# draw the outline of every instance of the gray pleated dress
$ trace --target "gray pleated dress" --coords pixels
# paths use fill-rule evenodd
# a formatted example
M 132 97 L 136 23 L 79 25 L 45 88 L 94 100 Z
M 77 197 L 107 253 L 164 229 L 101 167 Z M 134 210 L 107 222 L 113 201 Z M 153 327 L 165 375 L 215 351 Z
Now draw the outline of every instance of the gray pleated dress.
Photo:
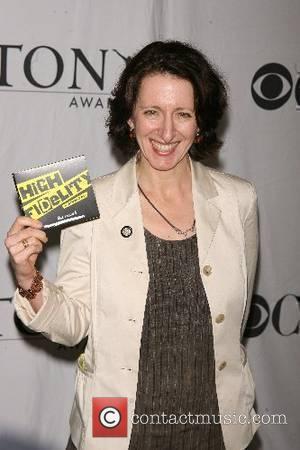
M 215 415 L 217 423 L 219 412 L 215 382 L 215 368 L 211 316 L 206 295 L 200 275 L 196 235 L 182 240 L 171 241 L 158 238 L 145 229 L 146 246 L 150 278 L 145 310 L 141 341 L 135 415 L 165 414 L 165 422 L 167 417 L 178 417 L 183 414 L 202 414 Z M 196 424 L 162 424 L 133 424 L 129 450 L 225 450 L 220 423 L 202 424 Z M 143 416 L 143 422 L 150 420 Z

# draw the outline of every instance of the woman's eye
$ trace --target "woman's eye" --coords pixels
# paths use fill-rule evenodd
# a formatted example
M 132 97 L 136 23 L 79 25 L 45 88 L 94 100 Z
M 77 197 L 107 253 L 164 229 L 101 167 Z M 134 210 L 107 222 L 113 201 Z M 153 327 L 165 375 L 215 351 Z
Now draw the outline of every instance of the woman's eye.
M 146 110 L 144 113 L 145 115 L 149 116 L 153 116 L 157 113 L 156 112 L 155 110 Z
M 184 111 L 180 112 L 179 111 L 179 116 L 183 118 L 191 118 L 192 116 L 190 113 L 186 112 L 182 112 Z

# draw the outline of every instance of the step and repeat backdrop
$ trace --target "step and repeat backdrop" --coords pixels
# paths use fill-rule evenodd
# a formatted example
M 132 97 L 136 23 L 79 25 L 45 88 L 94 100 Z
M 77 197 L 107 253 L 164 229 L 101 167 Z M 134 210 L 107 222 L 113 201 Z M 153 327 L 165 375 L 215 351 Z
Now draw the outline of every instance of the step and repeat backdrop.
M 256 186 L 259 198 L 260 254 L 257 277 L 250 317 L 246 331 L 246 344 L 257 388 L 257 410 L 264 422 L 251 446 L 252 450 L 295 450 L 299 448 L 300 426 L 298 406 L 300 402 L 299 374 L 300 360 L 299 330 L 300 310 L 300 175 L 299 137 L 300 113 L 300 41 L 299 34 L 300 2 L 296 0 L 237 1 L 199 0 L 112 0 L 108 2 L 99 0 L 1 0 L 0 29 L 0 208 L 1 212 L 0 233 L 2 242 L 19 209 L 11 173 L 46 163 L 85 154 L 92 177 L 110 172 L 120 167 L 120 161 L 114 156 L 106 135 L 107 100 L 127 57 L 152 40 L 175 38 L 190 42 L 199 47 L 220 69 L 227 80 L 230 91 L 230 109 L 220 129 L 225 141 L 219 160 L 220 169 L 250 179 Z M 0 251 L 1 264 L 0 303 L 0 450 L 60 450 L 64 448 L 69 434 L 68 421 L 73 397 L 76 359 L 82 350 L 83 343 L 71 349 L 52 343 L 24 328 L 15 316 L 11 300 L 15 287 L 4 244 Z M 50 279 L 55 279 L 59 233 L 49 230 L 49 242 L 40 262 L 43 273 Z

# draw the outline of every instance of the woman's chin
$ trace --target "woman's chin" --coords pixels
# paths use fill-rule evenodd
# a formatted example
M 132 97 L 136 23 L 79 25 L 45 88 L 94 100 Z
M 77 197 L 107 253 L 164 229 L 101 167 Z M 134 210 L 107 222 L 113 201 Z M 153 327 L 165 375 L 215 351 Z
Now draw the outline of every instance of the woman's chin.
M 154 169 L 162 171 L 166 171 L 174 169 L 182 160 L 185 157 L 174 154 L 167 156 L 161 157 L 155 157 L 147 158 L 147 160 L 151 167 Z

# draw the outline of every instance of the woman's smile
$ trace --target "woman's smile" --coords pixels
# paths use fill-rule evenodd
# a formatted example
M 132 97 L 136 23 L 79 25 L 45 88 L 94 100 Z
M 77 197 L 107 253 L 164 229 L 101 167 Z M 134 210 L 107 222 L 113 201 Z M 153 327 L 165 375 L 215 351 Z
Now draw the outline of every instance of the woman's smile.
M 150 141 L 152 145 L 153 150 L 158 154 L 164 156 L 166 156 L 172 153 L 176 150 L 176 148 L 179 143 L 179 141 L 166 144 L 164 143 L 159 142 L 155 140 L 150 139 Z

